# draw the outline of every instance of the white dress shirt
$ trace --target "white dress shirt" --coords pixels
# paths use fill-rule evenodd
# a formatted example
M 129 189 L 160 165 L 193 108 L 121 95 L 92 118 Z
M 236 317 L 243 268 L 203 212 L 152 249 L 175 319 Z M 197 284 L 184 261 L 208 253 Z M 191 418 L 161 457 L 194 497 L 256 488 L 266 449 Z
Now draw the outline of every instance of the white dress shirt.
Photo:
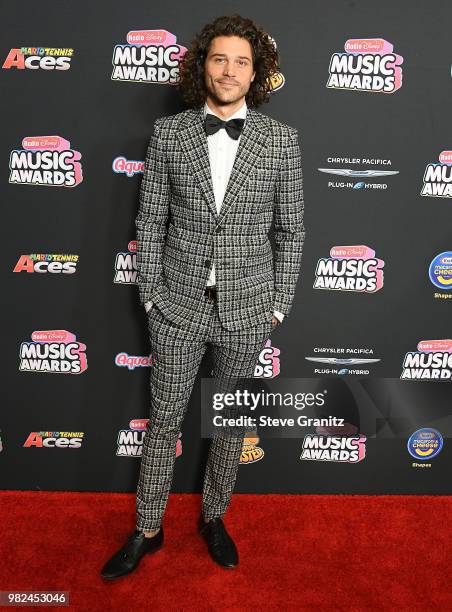
M 227 133 L 225 128 L 221 128 L 212 135 L 207 136 L 211 174 L 217 212 L 219 215 L 231 172 L 233 167 L 241 136 L 236 140 L 230 137 Z M 226 119 L 241 118 L 246 119 L 247 106 L 245 100 L 242 107 Z M 207 282 L 207 286 L 215 285 L 215 266 L 213 263 Z M 206 102 L 203 109 L 204 117 L 208 113 L 215 115 L 222 119 L 210 108 Z M 274 315 L 282 322 L 284 314 L 275 310 Z M 147 312 L 152 306 L 152 301 L 145 303 L 145 308 Z

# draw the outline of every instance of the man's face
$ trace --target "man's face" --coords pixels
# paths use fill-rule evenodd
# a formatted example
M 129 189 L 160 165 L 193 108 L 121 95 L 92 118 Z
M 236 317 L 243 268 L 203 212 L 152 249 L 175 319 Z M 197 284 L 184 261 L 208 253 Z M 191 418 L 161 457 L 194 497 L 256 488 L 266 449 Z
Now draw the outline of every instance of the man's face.
M 217 36 L 212 41 L 204 64 L 205 76 L 205 85 L 209 94 L 217 104 L 231 104 L 237 102 L 246 95 L 255 76 L 252 60 L 252 48 L 247 39 L 236 36 Z

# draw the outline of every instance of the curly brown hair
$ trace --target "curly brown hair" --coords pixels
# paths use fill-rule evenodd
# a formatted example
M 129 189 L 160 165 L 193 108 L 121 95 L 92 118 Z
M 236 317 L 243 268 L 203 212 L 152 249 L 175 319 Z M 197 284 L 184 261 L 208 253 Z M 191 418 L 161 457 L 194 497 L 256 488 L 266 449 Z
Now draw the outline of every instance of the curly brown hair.
M 180 78 L 176 86 L 186 103 L 193 108 L 199 107 L 205 102 L 207 94 L 204 79 L 204 64 L 212 39 L 218 36 L 238 36 L 248 40 L 252 48 L 253 69 L 256 74 L 245 97 L 247 106 L 256 107 L 269 101 L 271 89 L 271 76 L 279 71 L 279 54 L 268 33 L 258 26 L 250 19 L 235 14 L 231 16 L 222 16 L 217 18 L 211 23 L 204 26 L 201 32 L 197 34 L 179 63 Z

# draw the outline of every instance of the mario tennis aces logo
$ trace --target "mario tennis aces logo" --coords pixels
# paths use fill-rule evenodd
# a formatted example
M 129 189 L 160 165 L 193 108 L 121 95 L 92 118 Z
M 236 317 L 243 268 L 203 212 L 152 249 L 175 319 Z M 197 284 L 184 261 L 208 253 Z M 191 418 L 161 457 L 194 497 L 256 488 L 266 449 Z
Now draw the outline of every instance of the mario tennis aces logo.
M 381 38 L 373 39 L 348 39 L 344 46 L 346 53 L 334 53 L 330 59 L 329 76 L 326 87 L 331 88 L 386 93 L 393 93 L 402 87 L 402 70 L 400 66 L 403 62 L 403 58 L 397 54 L 393 53 L 393 45 Z
M 81 153 L 70 148 L 70 142 L 59 136 L 37 136 L 35 137 L 25 137 L 22 142 L 23 150 L 13 150 L 10 155 L 10 183 L 62 187 L 75 187 L 83 181 L 81 162 Z
M 72 56 L 73 56 L 74 50 L 70 48 L 55 48 L 33 47 L 23 47 L 19 48 L 12 48 L 9 53 L 2 66 L 3 69 L 8 69 L 15 68 L 21 70 L 29 69 L 34 70 L 40 69 L 48 71 L 65 71 L 70 69 Z
M 24 448 L 72 448 L 72 449 L 81 447 L 84 437 L 84 432 L 75 432 L 42 431 L 38 432 L 31 432 L 23 445 Z
M 61 274 L 72 274 L 76 272 L 76 267 L 80 256 L 73 254 L 43 254 L 35 253 L 27 255 L 21 255 L 13 270 L 14 273 L 26 272 L 27 273 L 38 273 L 43 274 L 48 273 Z
M 452 339 L 443 339 L 441 340 L 420 341 L 417 346 L 418 351 L 407 352 L 403 362 L 403 369 L 400 378 L 408 380 L 451 380 L 452 376 Z
M 331 248 L 329 258 L 320 258 L 317 265 L 315 281 L 313 287 L 317 289 L 373 293 L 383 288 L 383 271 L 384 261 L 375 257 L 375 251 L 364 245 L 354 246 L 336 246 Z
M 442 151 L 439 156 L 439 163 L 431 163 L 427 165 L 425 170 L 423 187 L 420 196 L 440 197 L 452 198 L 452 151 Z
M 20 349 L 20 360 L 19 371 L 54 373 L 73 374 L 79 374 L 85 371 L 87 367 L 86 345 L 77 341 L 75 334 L 64 330 L 48 330 L 44 331 L 36 331 L 31 334 L 32 342 L 22 342 Z
M 176 44 L 176 36 L 165 30 L 141 30 L 137 31 L 130 31 L 127 35 L 127 45 L 115 45 L 112 62 L 113 68 L 111 79 L 119 81 L 141 82 L 171 84 L 177 82 L 179 75 L 179 63 L 181 58 L 186 52 L 187 48 Z

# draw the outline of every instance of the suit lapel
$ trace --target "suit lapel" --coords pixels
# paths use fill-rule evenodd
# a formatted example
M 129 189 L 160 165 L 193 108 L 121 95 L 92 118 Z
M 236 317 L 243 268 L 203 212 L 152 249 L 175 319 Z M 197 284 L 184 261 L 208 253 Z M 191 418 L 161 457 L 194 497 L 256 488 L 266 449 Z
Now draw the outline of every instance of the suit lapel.
M 204 130 L 203 121 L 203 108 L 187 110 L 186 119 L 186 125 L 179 130 L 177 134 L 180 146 L 192 168 L 194 177 L 197 181 L 203 195 L 215 217 L 217 216 L 212 180 L 211 176 L 207 138 Z
M 265 121 L 260 114 L 251 108 L 247 108 L 246 121 L 241 135 L 237 152 L 219 215 L 217 214 L 210 167 L 208 145 L 203 122 L 203 107 L 188 111 L 186 126 L 181 128 L 178 134 L 179 142 L 191 166 L 195 177 L 207 203 L 218 224 L 220 224 L 243 187 L 247 178 L 263 153 L 268 133 L 268 129 Z

